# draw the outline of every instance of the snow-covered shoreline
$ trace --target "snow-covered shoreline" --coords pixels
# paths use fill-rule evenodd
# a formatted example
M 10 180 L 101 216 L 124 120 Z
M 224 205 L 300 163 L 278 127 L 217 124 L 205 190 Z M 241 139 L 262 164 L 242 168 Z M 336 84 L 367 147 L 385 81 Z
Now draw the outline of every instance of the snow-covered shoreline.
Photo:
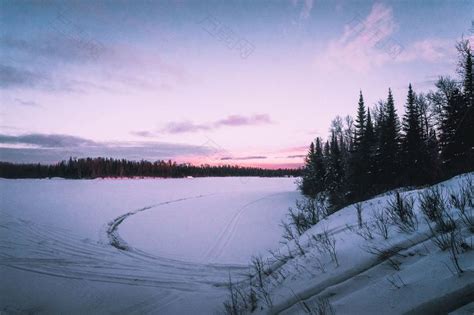
M 389 232 L 387 239 L 381 236 L 373 225 L 375 213 L 384 211 L 388 201 L 393 195 L 383 194 L 361 203 L 363 223 L 367 225 L 368 231 L 359 231 L 357 213 L 355 205 L 348 206 L 322 220 L 303 234 L 298 240 L 299 246 L 292 242 L 280 248 L 274 256 L 266 256 L 263 260 L 268 268 L 266 272 L 267 276 L 262 289 L 272 302 L 271 307 L 263 300 L 259 301 L 262 313 L 279 314 L 300 314 L 321 309 L 327 314 L 414 314 L 444 314 L 462 307 L 474 300 L 474 252 L 472 248 L 474 239 L 471 230 L 458 219 L 459 232 L 465 243 L 470 249 L 458 255 L 459 264 L 464 271 L 458 276 L 448 251 L 442 251 L 433 243 L 428 223 L 423 220 L 418 200 L 414 203 L 419 222 L 415 231 L 408 233 L 398 231 L 395 226 L 388 226 Z M 337 262 L 333 261 L 329 255 L 321 252 L 313 237 L 326 232 L 334 239 L 337 258 Z M 446 193 L 458 193 L 465 180 L 474 177 L 472 173 L 459 176 L 435 185 Z M 417 197 L 430 187 L 399 192 L 404 197 Z M 456 209 L 450 209 L 451 216 L 455 217 Z M 467 307 L 472 313 L 472 308 Z

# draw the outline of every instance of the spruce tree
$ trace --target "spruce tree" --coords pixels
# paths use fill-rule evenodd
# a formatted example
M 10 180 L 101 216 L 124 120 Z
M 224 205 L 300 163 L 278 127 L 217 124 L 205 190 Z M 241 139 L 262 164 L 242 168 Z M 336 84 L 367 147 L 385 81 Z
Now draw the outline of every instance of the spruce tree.
M 377 180 L 381 188 L 384 189 L 392 188 L 396 186 L 398 182 L 399 166 L 399 151 L 400 129 L 400 125 L 396 111 L 392 94 L 390 88 L 389 90 L 387 102 L 384 108 L 383 117 L 381 123 L 378 150 L 378 167 L 377 174 L 378 172 Z
M 369 151 L 369 145 L 366 138 L 367 126 L 367 116 L 362 93 L 360 91 L 354 135 L 354 144 L 350 160 L 348 171 L 348 178 L 350 190 L 349 195 L 349 200 L 354 202 L 359 200 L 366 196 L 370 188 L 368 171 L 370 154 Z M 373 127 L 370 125 L 371 131 L 368 132 L 373 132 Z
M 303 194 L 307 196 L 314 197 L 316 193 L 315 191 L 317 183 L 316 182 L 315 172 L 316 160 L 315 147 L 313 142 L 311 142 L 309 150 L 305 161 L 305 165 L 300 188 Z
M 407 184 L 420 184 L 426 179 L 426 168 L 429 163 L 429 158 L 423 135 L 421 116 L 419 109 L 415 100 L 416 98 L 410 83 L 408 93 L 405 114 L 403 118 L 403 125 L 402 150 L 401 155 L 404 178 Z
M 474 85 L 472 55 L 472 54 L 469 44 L 466 48 L 466 55 L 464 65 L 463 91 L 467 102 L 468 107 L 472 108 L 472 107 L 474 103 Z
M 344 173 L 341 156 L 340 148 L 335 134 L 333 131 L 331 138 L 330 148 L 329 155 L 327 171 L 327 189 L 329 202 L 331 206 L 331 210 L 334 211 L 341 207 L 344 203 L 344 193 L 343 189 Z
M 464 167 L 464 171 L 470 171 L 474 170 L 474 78 L 472 58 L 472 54 L 471 49 L 469 44 L 466 48 L 467 51 L 465 59 L 465 64 L 463 86 L 464 97 L 466 104 L 464 110 L 463 119 L 461 122 L 460 131 L 460 135 L 464 140 L 466 147 L 466 157 L 465 155 L 466 162 Z
M 366 142 L 370 145 L 373 145 L 375 140 L 375 134 L 374 127 L 372 121 L 370 110 L 371 109 L 368 109 L 367 114 L 367 119 L 366 126 L 364 134 L 364 138 Z
M 322 150 L 320 138 L 316 138 L 316 145 L 312 142 L 305 160 L 305 166 L 300 185 L 300 189 L 304 195 L 313 198 L 320 192 L 324 191 L 325 169 Z
M 366 161 L 366 193 L 369 194 L 373 191 L 374 178 L 376 175 L 376 166 L 377 168 L 376 159 L 376 137 L 370 111 L 368 108 L 367 115 L 367 119 L 365 132 L 364 137 L 364 158 Z
M 359 99 L 358 103 L 357 116 L 355 122 L 354 146 L 354 150 L 358 150 L 358 148 L 361 144 L 363 136 L 364 136 L 364 132 L 366 120 L 366 112 L 363 98 L 362 91 L 360 91 Z
M 441 114 L 440 135 L 440 141 L 442 164 L 444 171 L 447 175 L 451 175 L 459 173 L 468 168 L 467 152 L 469 152 L 469 145 L 466 141 L 466 137 L 463 136 L 463 122 L 466 117 L 466 102 L 462 93 L 456 88 L 444 106 Z
M 321 143 L 321 139 L 318 137 L 316 138 L 315 155 L 315 175 L 317 182 L 316 192 L 321 192 L 325 190 L 325 183 L 326 173 L 324 161 L 323 152 Z

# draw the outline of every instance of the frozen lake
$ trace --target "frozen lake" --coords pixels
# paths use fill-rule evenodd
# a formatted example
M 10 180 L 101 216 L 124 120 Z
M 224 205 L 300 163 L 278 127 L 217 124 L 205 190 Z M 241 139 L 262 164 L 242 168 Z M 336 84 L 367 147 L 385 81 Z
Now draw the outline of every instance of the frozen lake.
M 163 314 L 191 313 L 198 314 L 213 313 L 221 309 L 221 303 L 227 292 L 223 286 L 231 273 L 233 277 L 240 277 L 248 271 L 247 264 L 251 256 L 278 247 L 282 232 L 279 223 L 298 196 L 294 178 L 198 178 L 194 179 L 152 179 L 130 180 L 126 179 L 68 180 L 0 180 L 0 277 L 2 281 L 0 288 L 0 310 L 13 312 L 62 313 L 158 313 Z

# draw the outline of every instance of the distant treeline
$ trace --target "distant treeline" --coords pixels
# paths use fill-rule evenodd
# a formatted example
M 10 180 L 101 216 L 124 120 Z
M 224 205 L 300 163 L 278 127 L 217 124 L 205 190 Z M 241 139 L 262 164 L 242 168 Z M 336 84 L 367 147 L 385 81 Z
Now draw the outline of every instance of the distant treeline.
M 120 177 L 151 177 L 178 178 L 190 176 L 197 177 L 218 177 L 241 176 L 278 177 L 289 176 L 301 176 L 302 169 L 266 169 L 251 167 L 244 167 L 228 165 L 218 166 L 214 166 L 206 165 L 196 166 L 189 164 L 180 164 L 170 161 L 157 161 L 153 162 L 145 161 L 133 161 L 122 159 L 104 158 L 100 157 L 98 158 L 85 158 L 75 159 L 71 158 L 67 161 L 63 161 L 56 164 L 19 164 L 4 162 L 0 162 L 0 177 L 7 178 L 47 178 L 58 177 L 72 179 L 86 179 Z

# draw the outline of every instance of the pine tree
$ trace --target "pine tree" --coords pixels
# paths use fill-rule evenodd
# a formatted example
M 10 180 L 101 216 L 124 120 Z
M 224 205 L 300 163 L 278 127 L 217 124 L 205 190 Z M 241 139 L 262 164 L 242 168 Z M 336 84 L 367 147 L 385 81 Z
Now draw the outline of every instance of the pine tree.
M 370 182 L 369 166 L 370 164 L 370 146 L 367 131 L 372 139 L 373 135 L 373 127 L 369 113 L 366 113 L 362 92 L 360 92 L 356 119 L 353 151 L 351 153 L 350 161 L 348 169 L 348 178 L 350 190 L 349 196 L 349 200 L 354 202 L 362 199 L 371 191 Z M 368 126 L 370 120 L 370 126 Z
M 460 135 L 464 140 L 466 147 L 466 157 L 465 155 L 466 162 L 464 167 L 464 171 L 470 171 L 474 170 L 474 78 L 471 47 L 468 43 L 466 50 L 467 50 L 465 60 L 463 87 L 464 98 L 466 102 L 464 110 L 463 119 L 461 122 L 460 131 Z
M 366 161 L 366 184 L 367 188 L 366 190 L 369 195 L 372 191 L 374 182 L 374 178 L 376 174 L 376 167 L 377 167 L 375 155 L 376 153 L 376 137 L 371 117 L 370 109 L 368 109 L 366 127 L 364 137 L 364 158 Z
M 327 189 L 329 202 L 331 205 L 332 212 L 336 210 L 344 204 L 344 193 L 343 189 L 344 173 L 342 162 L 341 153 L 337 139 L 335 134 L 333 131 L 331 138 L 330 148 L 329 155 L 327 171 Z
M 315 147 L 313 142 L 311 142 L 310 147 L 308 153 L 306 157 L 304 171 L 301 183 L 300 188 L 303 194 L 307 196 L 314 197 L 316 193 L 315 191 L 316 187 L 316 179 L 315 174 L 316 160 Z
M 325 187 L 326 169 L 325 170 L 324 158 L 322 149 L 321 140 L 318 136 L 316 139 L 315 154 L 315 175 L 317 180 L 317 184 L 316 191 L 320 192 L 324 191 Z
M 370 146 L 374 145 L 375 140 L 375 136 L 374 125 L 373 125 L 371 116 L 370 109 L 368 109 L 367 116 L 366 129 L 365 127 L 364 139 Z
M 357 115 L 355 122 L 354 146 L 354 150 L 358 150 L 358 148 L 361 144 L 364 134 L 366 119 L 366 112 L 363 98 L 362 91 L 360 91 L 358 106 Z
M 468 168 L 466 165 L 467 161 L 467 153 L 469 150 L 469 146 L 462 132 L 463 122 L 466 117 L 466 104 L 465 99 L 460 91 L 456 89 L 443 107 L 441 115 L 440 133 L 440 139 L 441 153 L 443 168 L 447 174 L 456 174 Z
M 472 53 L 469 45 L 467 45 L 466 50 L 466 55 L 464 65 L 463 91 L 467 102 L 468 107 L 472 108 L 472 107 L 474 103 L 474 84 L 472 56 Z
M 322 150 L 320 138 L 316 138 L 316 145 L 312 142 L 309 149 L 308 153 L 306 157 L 304 170 L 301 183 L 300 184 L 300 189 L 304 195 L 313 198 L 320 192 L 324 191 L 325 169 Z
M 379 186 L 383 189 L 393 188 L 397 185 L 399 169 L 399 149 L 400 129 L 400 125 L 396 111 L 392 94 L 390 88 L 389 91 L 386 105 L 384 107 L 383 117 L 381 118 L 380 133 L 377 156 L 378 156 L 378 166 L 377 175 Z
M 403 131 L 404 133 L 402 139 L 402 165 L 404 172 L 404 178 L 408 184 L 421 184 L 426 176 L 425 172 L 426 163 L 428 163 L 428 154 L 423 137 L 421 117 L 419 110 L 415 101 L 415 94 L 410 83 L 408 93 L 405 114 L 403 120 Z

